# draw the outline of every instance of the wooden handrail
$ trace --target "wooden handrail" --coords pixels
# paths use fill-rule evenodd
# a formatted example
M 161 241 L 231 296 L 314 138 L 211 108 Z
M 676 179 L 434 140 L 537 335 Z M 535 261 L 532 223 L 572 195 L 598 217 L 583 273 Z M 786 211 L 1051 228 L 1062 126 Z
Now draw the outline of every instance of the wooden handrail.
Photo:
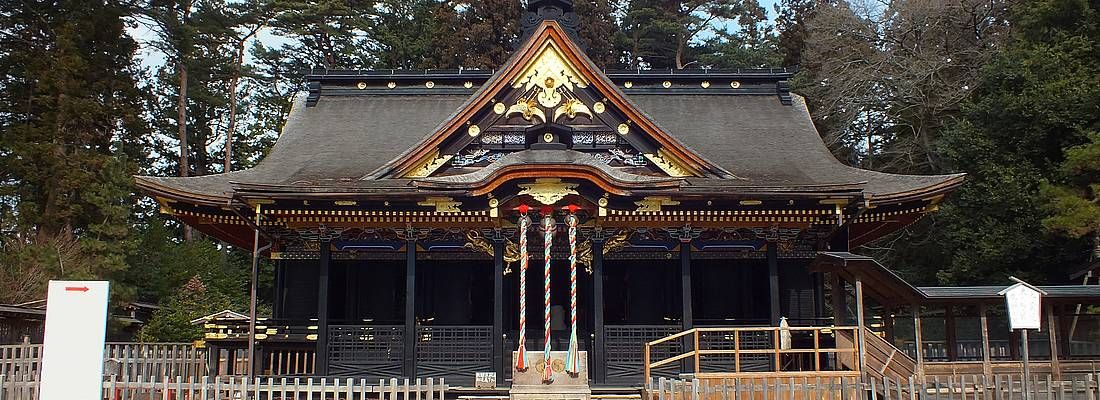
M 693 333 L 697 332 L 699 328 L 695 328 L 687 330 L 653 341 L 647 343 L 650 345 L 655 345 L 677 339 Z
M 645 343 L 644 348 L 644 380 L 649 383 L 652 373 L 652 369 L 668 365 L 684 359 L 693 359 L 693 373 L 702 374 L 702 356 L 734 355 L 734 374 L 741 374 L 741 355 L 774 355 L 775 372 L 782 372 L 782 354 L 814 354 L 813 368 L 815 373 L 822 373 L 820 358 L 820 354 L 853 354 L 858 356 L 858 348 L 843 348 L 839 347 L 821 348 L 820 337 L 822 333 L 850 332 L 854 335 L 858 328 L 854 326 L 822 326 L 818 327 L 703 327 L 686 330 L 669 336 Z M 652 360 L 653 347 L 686 337 L 693 334 L 693 349 L 658 360 Z M 788 332 L 813 332 L 813 348 L 798 348 L 782 349 L 781 336 L 784 329 Z M 700 349 L 700 336 L 707 333 L 714 333 L 732 335 L 732 339 L 725 339 L 733 342 L 733 349 Z M 763 333 L 768 332 L 773 345 L 769 348 L 741 349 L 741 333 Z M 862 371 L 853 371 L 858 374 Z

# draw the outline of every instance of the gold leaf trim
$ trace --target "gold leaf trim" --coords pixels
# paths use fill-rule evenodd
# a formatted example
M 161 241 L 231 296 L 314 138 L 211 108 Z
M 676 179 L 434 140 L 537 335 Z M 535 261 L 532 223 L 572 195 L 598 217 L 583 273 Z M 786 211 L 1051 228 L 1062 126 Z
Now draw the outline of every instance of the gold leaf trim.
M 426 157 L 415 167 L 404 175 L 408 178 L 420 178 L 427 177 L 453 157 L 453 155 L 440 155 L 438 150 Z

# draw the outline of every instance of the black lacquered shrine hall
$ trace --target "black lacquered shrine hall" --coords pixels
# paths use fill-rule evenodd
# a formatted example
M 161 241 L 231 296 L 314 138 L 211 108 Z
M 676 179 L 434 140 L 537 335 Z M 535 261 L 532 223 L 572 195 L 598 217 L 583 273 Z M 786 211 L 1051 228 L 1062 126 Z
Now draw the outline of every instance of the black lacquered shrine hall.
M 910 224 L 930 212 L 964 180 L 961 175 L 917 176 L 881 173 L 845 166 L 829 152 L 812 123 L 804 99 L 790 91 L 786 69 L 736 70 L 600 71 L 576 41 L 570 4 L 534 1 L 527 11 L 524 39 L 508 62 L 495 71 L 314 71 L 308 77 L 308 93 L 297 100 L 274 148 L 255 168 L 207 176 L 179 178 L 139 176 L 136 184 L 160 203 L 162 210 L 209 236 L 251 250 L 256 233 L 261 256 L 277 261 L 273 316 L 257 323 L 257 373 L 287 373 L 294 351 L 313 354 L 299 365 L 323 376 L 387 377 L 448 376 L 459 382 L 471 381 L 475 371 L 496 371 L 503 383 L 512 371 L 520 332 L 519 275 L 526 273 L 526 350 L 538 354 L 545 346 L 545 251 L 550 250 L 550 343 L 555 351 L 570 346 L 570 318 L 575 310 L 578 348 L 586 351 L 597 384 L 632 384 L 640 382 L 643 343 L 698 326 L 776 326 L 783 317 L 793 326 L 828 326 L 834 317 L 825 313 L 826 278 L 808 267 L 821 251 L 845 252 Z M 242 337 L 239 332 L 207 335 L 209 346 L 230 346 Z M 571 265 L 576 265 L 576 308 L 571 308 Z M 521 238 L 527 243 L 528 267 L 523 271 Z

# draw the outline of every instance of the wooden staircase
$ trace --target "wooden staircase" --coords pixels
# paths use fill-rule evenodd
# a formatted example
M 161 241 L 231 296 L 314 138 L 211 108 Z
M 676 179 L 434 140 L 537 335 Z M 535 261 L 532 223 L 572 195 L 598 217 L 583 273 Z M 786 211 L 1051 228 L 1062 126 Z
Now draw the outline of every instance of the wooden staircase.
M 893 381 L 902 382 L 909 381 L 918 373 L 916 361 L 884 339 L 863 327 L 864 339 L 866 343 L 864 373 L 866 378 L 882 381 L 883 377 Z M 852 345 L 856 343 L 857 338 L 853 337 L 854 331 L 838 331 L 836 338 L 839 346 L 841 341 Z M 854 370 L 858 369 L 858 355 L 839 357 L 840 362 L 847 367 Z

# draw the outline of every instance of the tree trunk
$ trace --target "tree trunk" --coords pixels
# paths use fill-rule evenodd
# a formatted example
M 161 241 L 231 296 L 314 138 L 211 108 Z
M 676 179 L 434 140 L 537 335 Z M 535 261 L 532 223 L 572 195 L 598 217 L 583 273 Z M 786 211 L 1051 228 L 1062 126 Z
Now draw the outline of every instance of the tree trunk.
M 677 37 L 677 47 L 676 51 L 675 60 L 676 69 L 680 70 L 684 69 L 683 61 L 683 57 L 685 44 L 685 39 L 682 37 Z
M 182 53 L 177 61 L 179 78 L 179 89 L 177 109 L 177 121 L 180 146 L 179 174 L 182 178 L 188 176 L 190 167 L 188 162 L 189 158 L 187 128 L 187 112 L 188 70 Z M 184 240 L 189 242 L 192 238 L 191 227 L 184 223 L 183 232 Z
M 246 42 L 260 29 L 258 27 L 250 32 L 237 43 L 234 70 L 229 82 L 229 117 L 225 141 L 224 152 L 224 167 L 223 172 L 227 173 L 232 170 L 232 155 L 233 139 L 236 127 L 237 119 L 237 90 L 242 72 L 242 68 Z

